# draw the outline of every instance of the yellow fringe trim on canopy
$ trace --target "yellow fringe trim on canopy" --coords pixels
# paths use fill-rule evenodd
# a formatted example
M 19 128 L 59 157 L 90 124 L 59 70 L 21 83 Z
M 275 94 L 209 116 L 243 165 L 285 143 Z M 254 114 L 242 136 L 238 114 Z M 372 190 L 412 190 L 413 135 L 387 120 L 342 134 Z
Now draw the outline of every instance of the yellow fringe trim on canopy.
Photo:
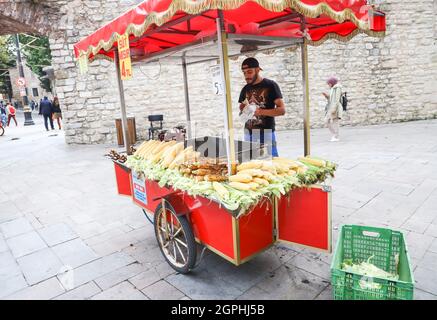
M 307 40 L 307 44 L 313 46 L 319 46 L 321 45 L 328 40 L 333 39 L 343 42 L 347 42 L 359 34 L 366 34 L 372 37 L 383 38 L 385 35 L 385 31 L 379 32 L 377 32 L 369 30 L 364 30 L 356 29 L 348 35 L 344 36 L 334 33 L 329 33 L 325 34 L 323 38 L 317 41 L 315 41 Z
M 182 11 L 188 14 L 199 14 L 206 11 L 219 9 L 220 10 L 228 10 L 235 9 L 243 5 L 248 0 L 205 0 L 201 1 L 185 0 L 173 0 L 171 4 L 167 10 L 160 13 L 154 12 L 149 13 L 141 25 L 129 24 L 124 34 L 132 35 L 139 37 L 153 24 L 160 26 L 169 21 L 178 11 Z M 322 14 L 326 15 L 335 21 L 339 23 L 346 21 L 351 21 L 361 30 L 370 31 L 368 23 L 357 18 L 351 9 L 346 9 L 340 12 L 333 10 L 327 3 L 323 2 L 315 6 L 305 4 L 299 0 L 251 0 L 265 9 L 274 12 L 280 12 L 286 9 L 290 9 L 303 15 L 306 17 L 315 18 Z M 100 50 L 109 51 L 120 36 L 120 34 L 114 32 L 108 41 L 100 40 L 97 46 L 90 46 L 86 52 L 81 49 L 80 55 L 85 54 L 88 58 L 91 54 L 96 55 Z

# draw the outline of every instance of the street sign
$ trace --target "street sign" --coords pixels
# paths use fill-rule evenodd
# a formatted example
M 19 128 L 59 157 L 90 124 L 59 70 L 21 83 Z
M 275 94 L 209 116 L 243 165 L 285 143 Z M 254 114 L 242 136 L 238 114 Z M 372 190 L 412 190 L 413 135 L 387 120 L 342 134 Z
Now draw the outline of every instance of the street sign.
M 16 84 L 20 87 L 24 87 L 26 86 L 26 82 L 25 78 L 21 77 L 16 80 Z
M 24 87 L 20 87 L 20 96 L 24 97 L 24 96 L 28 95 L 26 93 L 26 91 Z
M 218 95 L 222 95 L 224 91 L 223 88 L 223 86 L 221 74 L 221 69 L 219 65 L 215 65 L 210 67 L 210 72 L 212 77 L 213 89 L 215 94 Z
M 129 36 L 126 34 L 121 36 L 120 36 L 118 40 L 118 52 L 120 65 L 121 75 L 122 80 L 128 80 L 132 78 L 132 70 L 130 52 L 129 40 Z

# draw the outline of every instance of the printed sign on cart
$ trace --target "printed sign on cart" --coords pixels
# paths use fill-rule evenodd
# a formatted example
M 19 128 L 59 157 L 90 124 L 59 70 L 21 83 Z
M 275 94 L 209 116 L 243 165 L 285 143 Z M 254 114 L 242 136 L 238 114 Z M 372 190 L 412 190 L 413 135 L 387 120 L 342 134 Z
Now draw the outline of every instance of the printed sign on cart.
M 224 91 L 223 88 L 223 86 L 221 74 L 221 69 L 219 65 L 215 65 L 211 67 L 210 68 L 210 72 L 212 77 L 213 85 L 213 89 L 215 94 L 218 95 L 222 95 Z
M 122 80 L 128 80 L 132 78 L 132 70 L 130 52 L 129 37 L 127 34 L 120 36 L 118 40 L 118 52 L 120 65 L 121 75 Z
M 136 174 L 132 174 L 132 182 L 134 194 L 134 198 L 141 203 L 145 205 L 147 205 L 148 204 L 147 197 L 145 179 L 140 177 Z

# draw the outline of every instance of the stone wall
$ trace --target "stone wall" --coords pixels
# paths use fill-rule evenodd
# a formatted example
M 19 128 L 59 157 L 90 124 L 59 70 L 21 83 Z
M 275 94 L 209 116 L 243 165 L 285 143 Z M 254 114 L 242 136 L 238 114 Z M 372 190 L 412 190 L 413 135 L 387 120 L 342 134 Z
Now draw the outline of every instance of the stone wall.
M 349 109 L 343 121 L 344 125 L 372 124 L 437 118 L 437 23 L 435 18 L 437 14 L 437 0 L 407 1 L 391 0 L 384 3 L 382 9 L 387 12 L 387 36 L 382 40 L 360 35 L 346 43 L 330 40 L 318 47 L 309 47 L 309 63 L 311 115 L 312 128 L 323 126 L 325 100 L 321 93 L 328 89 L 324 81 L 332 74 L 339 77 L 350 99 Z M 119 14 L 140 1 L 88 1 L 73 0 L 66 3 L 60 8 L 61 16 L 59 33 L 51 35 L 51 45 L 57 83 L 56 89 L 63 107 L 67 143 L 112 143 L 116 140 L 114 119 L 119 116 L 119 106 L 114 64 L 107 61 L 96 61 L 91 64 L 88 75 L 79 75 L 73 56 L 73 44 Z M 148 66 L 138 65 L 134 66 L 134 79 L 125 82 L 125 87 L 128 113 L 136 117 L 137 131 L 141 139 L 147 135 L 147 114 L 164 113 L 165 126 L 169 128 L 185 119 L 185 112 L 182 73 L 181 66 L 171 66 L 162 61 L 161 65 L 155 63 Z M 257 55 L 264 69 L 263 76 L 276 80 L 282 89 L 288 113 L 277 120 L 278 130 L 302 128 L 302 95 L 300 49 L 295 51 L 278 51 L 273 56 Z M 210 130 L 219 131 L 223 125 L 223 106 L 221 98 L 213 95 L 209 71 L 210 63 L 189 66 L 190 100 L 193 120 Z M 241 128 L 237 115 L 238 95 L 244 81 L 239 68 L 242 58 L 231 62 L 235 126 Z

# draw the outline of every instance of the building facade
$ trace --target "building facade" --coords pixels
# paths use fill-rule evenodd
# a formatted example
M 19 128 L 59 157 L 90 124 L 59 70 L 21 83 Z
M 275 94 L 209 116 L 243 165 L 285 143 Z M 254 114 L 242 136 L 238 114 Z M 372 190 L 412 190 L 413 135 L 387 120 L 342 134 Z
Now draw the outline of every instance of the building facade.
M 41 87 L 41 85 L 37 75 L 26 65 L 25 60 L 23 60 L 23 66 L 24 76 L 26 83 L 26 89 L 27 95 L 29 102 L 33 100 L 38 102 L 45 96 L 52 98 L 52 94 Z M 24 102 L 20 93 L 20 88 L 17 84 L 17 81 L 20 77 L 19 73 L 18 68 L 10 68 L 9 73 L 11 81 L 13 98 L 14 101 L 19 101 L 22 103 Z
M 387 36 L 381 39 L 358 35 L 347 43 L 329 39 L 319 47 L 309 47 L 309 75 L 310 81 L 311 127 L 324 127 L 324 112 L 325 100 L 321 93 L 327 91 L 326 79 L 333 74 L 339 78 L 349 98 L 349 109 L 342 121 L 343 125 L 367 125 L 437 118 L 437 1 L 429 0 L 417 1 L 388 0 L 383 2 L 381 9 L 387 13 Z M 114 143 L 116 139 L 115 119 L 120 117 L 118 92 L 114 65 L 111 61 L 102 60 L 91 63 L 87 75 L 80 75 L 73 53 L 73 45 L 96 29 L 141 1 L 119 0 L 102 0 L 84 1 L 60 1 L 58 32 L 51 33 L 50 38 L 56 81 L 56 91 L 61 100 L 64 114 L 66 143 Z M 164 127 L 169 128 L 185 120 L 182 67 L 161 62 L 148 65 L 134 65 L 133 79 L 125 82 L 128 115 L 136 117 L 137 131 L 140 138 L 146 137 L 148 125 L 147 116 L 153 114 L 164 114 Z M 277 121 L 277 130 L 297 129 L 303 127 L 303 114 L 300 49 L 282 50 L 270 55 L 257 54 L 264 70 L 263 75 L 278 82 L 283 93 L 288 113 Z M 219 130 L 223 128 L 223 106 L 221 97 L 214 95 L 210 70 L 211 64 L 201 64 L 188 67 L 192 118 L 202 130 Z M 238 96 L 244 82 L 239 66 L 243 58 L 231 62 L 232 82 L 232 95 L 236 128 L 241 130 L 242 126 L 238 119 Z

